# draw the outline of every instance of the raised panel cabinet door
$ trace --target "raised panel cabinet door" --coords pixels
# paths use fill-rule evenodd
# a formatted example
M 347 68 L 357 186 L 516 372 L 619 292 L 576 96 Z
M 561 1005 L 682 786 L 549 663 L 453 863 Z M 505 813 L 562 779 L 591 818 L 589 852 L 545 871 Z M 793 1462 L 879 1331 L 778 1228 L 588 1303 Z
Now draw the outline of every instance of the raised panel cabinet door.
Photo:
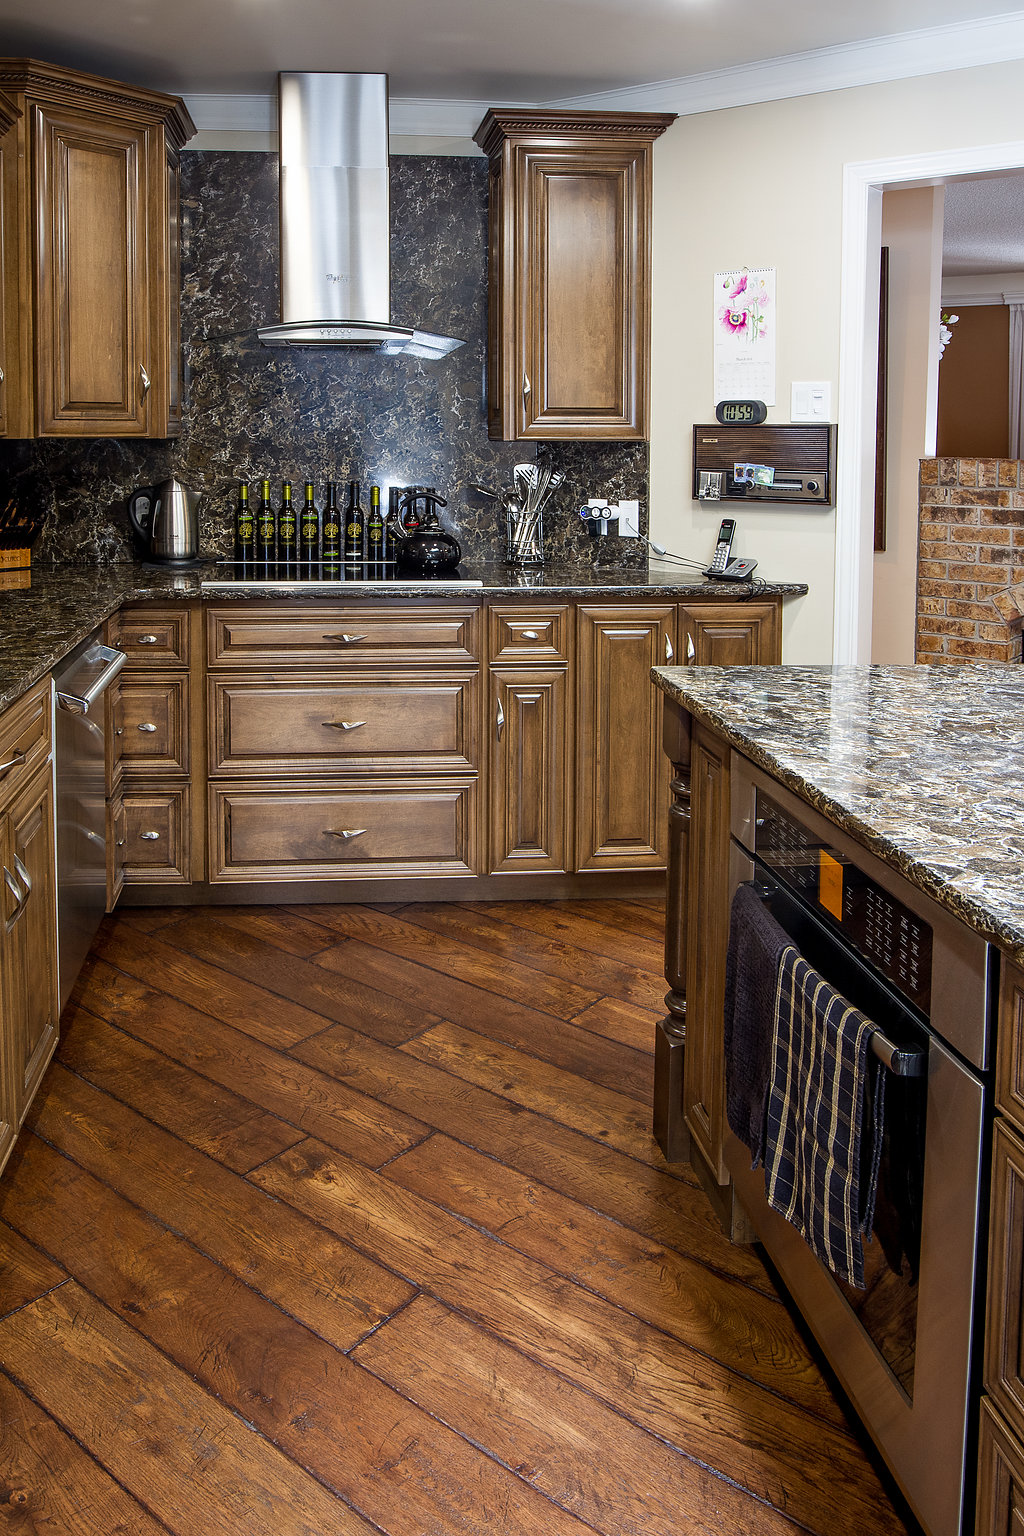
M 725 1093 L 723 1023 L 724 993 L 724 962 L 729 926 L 728 875 L 729 823 L 729 749 L 718 738 L 698 727 L 693 736 L 691 767 L 691 811 L 686 919 L 686 1047 L 684 1060 L 683 1091 L 686 1124 L 712 1175 L 724 1186 L 729 1178 L 723 1156 Z
M 646 312 L 646 222 L 638 182 L 644 179 L 647 149 L 595 150 L 559 155 L 520 149 L 522 163 L 517 172 L 521 192 L 517 281 L 523 378 L 520 391 L 520 437 L 642 437 L 647 429 L 645 392 L 647 337 L 639 316 Z
M 16 1024 L 21 1012 L 21 991 L 20 970 L 16 962 L 17 941 L 10 933 L 18 918 L 22 889 L 14 867 L 7 818 L 0 817 L 0 929 L 0 1170 L 6 1164 L 16 1139 L 19 1123 L 19 1095 L 17 1091 L 16 1057 L 19 1049 L 20 1031 Z
M 9 815 L 11 870 L 21 890 L 15 913 L 7 919 L 8 939 L 12 945 L 13 973 L 19 977 L 20 996 L 11 1021 L 12 1058 L 19 1122 L 24 1116 L 57 1043 L 59 1006 L 58 1002 L 55 879 L 54 810 L 52 770 L 49 762 L 39 771 L 11 807 Z
M 100 423 L 104 435 L 140 436 L 146 433 L 149 388 L 161 360 L 153 355 L 150 338 L 149 207 L 148 164 L 149 128 L 38 108 L 34 108 L 38 223 L 37 400 L 39 433 L 50 435 L 91 435 Z
M 19 379 L 18 339 L 20 327 L 19 240 L 18 213 L 18 150 L 17 109 L 6 94 L 0 92 L 0 436 L 17 435 L 18 425 L 11 407 L 17 386 L 26 382 Z
M 670 662 L 675 658 L 675 605 L 580 606 L 577 619 L 576 864 L 577 870 L 665 868 L 667 860 L 667 819 L 669 764 L 662 751 L 660 697 L 650 679 L 650 668 Z
M 564 871 L 568 868 L 567 699 L 567 675 L 564 669 L 550 668 L 495 670 L 491 678 L 492 730 L 490 781 L 490 869 L 494 873 L 524 870 Z
M 977 1511 L 975 1536 L 1024 1536 L 1024 1448 L 986 1399 L 982 1399 L 981 1410 Z
M 750 603 L 743 601 L 723 603 L 680 604 L 680 661 L 687 664 L 732 666 L 778 664 L 781 660 L 781 626 L 779 605 L 775 603 Z
M 985 1384 L 1005 1417 L 1024 1435 L 1024 1138 L 1014 1132 L 1005 1121 L 997 1117 L 993 1145 L 991 1216 L 989 1251 L 989 1286 L 986 1327 Z

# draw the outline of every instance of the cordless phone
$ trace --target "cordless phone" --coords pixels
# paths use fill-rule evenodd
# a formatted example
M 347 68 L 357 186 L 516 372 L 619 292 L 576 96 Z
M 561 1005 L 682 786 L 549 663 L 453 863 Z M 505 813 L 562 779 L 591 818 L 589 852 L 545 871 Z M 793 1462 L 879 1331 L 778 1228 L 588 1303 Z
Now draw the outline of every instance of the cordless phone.
M 708 578 L 731 581 L 740 581 L 747 580 L 756 568 L 757 562 L 752 559 L 730 559 L 730 552 L 736 526 L 735 519 L 724 519 L 720 526 L 717 545 L 711 564 L 705 569 L 704 574 Z

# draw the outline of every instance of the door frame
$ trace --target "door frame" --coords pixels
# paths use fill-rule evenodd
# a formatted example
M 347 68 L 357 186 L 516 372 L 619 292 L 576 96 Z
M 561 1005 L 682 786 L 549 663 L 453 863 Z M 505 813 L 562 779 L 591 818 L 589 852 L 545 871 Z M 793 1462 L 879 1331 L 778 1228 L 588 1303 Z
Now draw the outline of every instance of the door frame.
M 839 387 L 834 584 L 833 662 L 837 664 L 870 662 L 873 568 L 873 525 L 877 368 L 877 302 L 883 191 L 941 184 L 964 177 L 994 175 L 1024 168 L 1024 140 L 845 164 L 843 188 Z

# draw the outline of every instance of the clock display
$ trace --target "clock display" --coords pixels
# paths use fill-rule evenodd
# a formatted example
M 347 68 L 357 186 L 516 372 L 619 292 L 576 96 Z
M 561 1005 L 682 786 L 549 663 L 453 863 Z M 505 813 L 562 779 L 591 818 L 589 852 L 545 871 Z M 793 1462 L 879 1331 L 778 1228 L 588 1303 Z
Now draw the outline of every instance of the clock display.
M 716 407 L 716 418 L 719 423 L 729 425 L 758 425 L 766 420 L 767 408 L 764 402 L 756 400 L 723 400 Z

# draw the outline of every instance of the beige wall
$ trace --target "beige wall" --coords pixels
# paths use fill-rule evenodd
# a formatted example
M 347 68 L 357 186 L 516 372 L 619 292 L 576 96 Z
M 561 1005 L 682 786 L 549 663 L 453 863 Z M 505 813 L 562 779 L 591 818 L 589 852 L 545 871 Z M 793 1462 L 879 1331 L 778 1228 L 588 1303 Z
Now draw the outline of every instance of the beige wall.
M 912 664 L 915 657 L 919 459 L 935 454 L 935 405 L 938 366 L 937 333 L 941 299 L 941 270 L 944 188 L 887 191 L 883 196 L 882 243 L 889 248 L 889 313 L 886 511 L 886 549 L 873 555 L 874 594 L 871 659 L 876 663 Z
M 651 537 L 680 553 L 704 560 L 710 553 L 720 513 L 703 509 L 691 500 L 691 431 L 712 413 L 712 329 L 709 294 L 713 272 L 745 265 L 778 269 L 777 400 L 768 420 L 788 421 L 791 380 L 832 380 L 834 415 L 838 389 L 842 191 L 845 163 L 1024 139 L 1019 105 L 1024 89 L 1024 62 L 1014 62 L 680 118 L 655 147 L 654 312 L 651 467 Z M 829 511 L 756 510 L 741 512 L 734 553 L 755 555 L 762 577 L 807 581 L 809 595 L 786 603 L 784 652 L 787 662 L 823 662 L 831 659 L 833 612 L 834 514 Z

